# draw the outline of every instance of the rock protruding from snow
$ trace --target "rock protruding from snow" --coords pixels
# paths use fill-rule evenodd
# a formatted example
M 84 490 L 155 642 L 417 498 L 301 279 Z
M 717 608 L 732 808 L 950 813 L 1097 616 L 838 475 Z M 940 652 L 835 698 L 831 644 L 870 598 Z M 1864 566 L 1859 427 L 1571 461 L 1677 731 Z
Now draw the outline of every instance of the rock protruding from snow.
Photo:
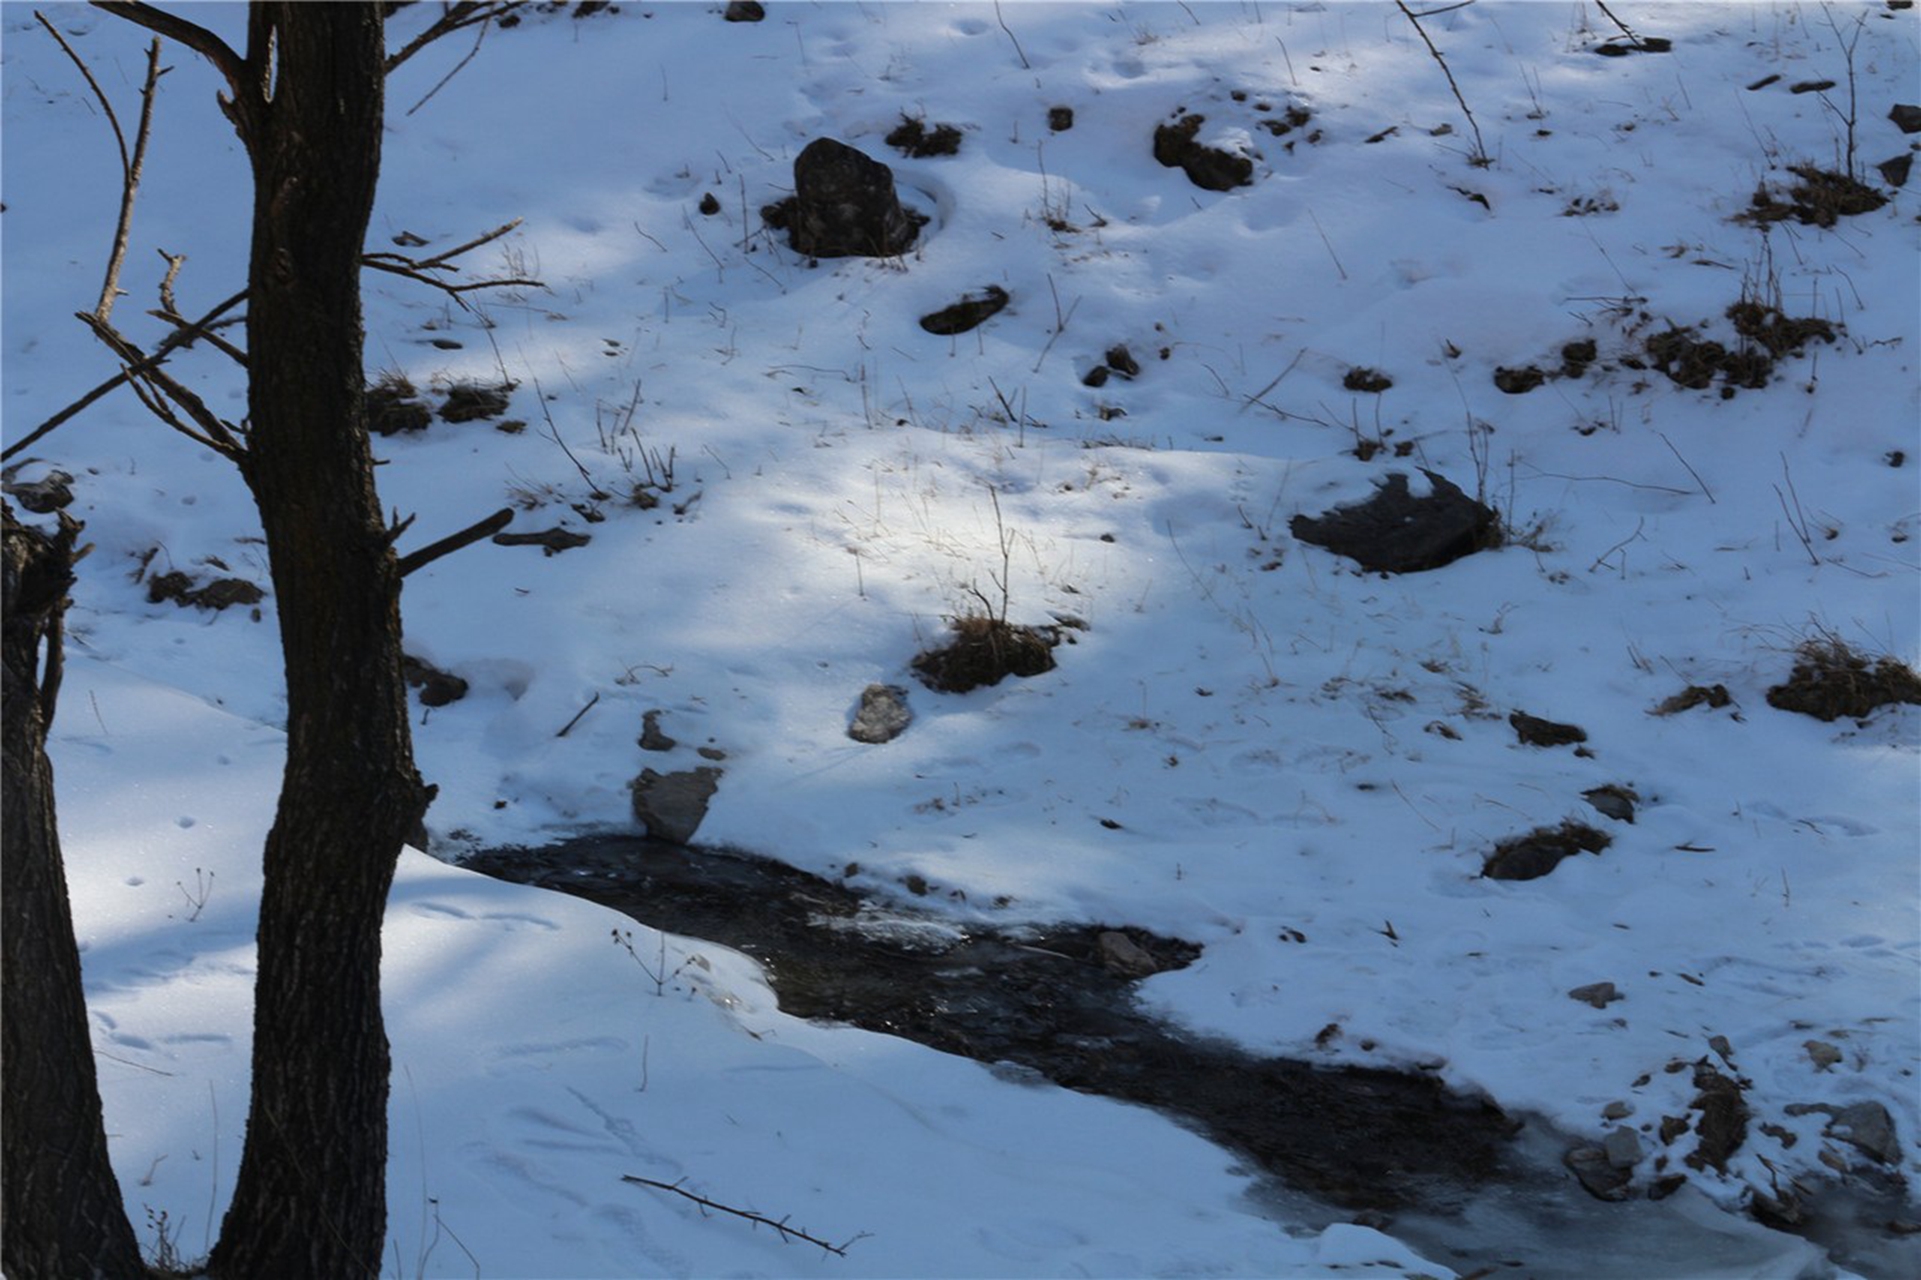
M 706 814 L 723 772 L 720 768 L 701 766 L 691 770 L 662 774 L 650 768 L 644 769 L 631 785 L 634 815 L 646 828 L 650 838 L 683 845 L 690 842 Z
M 1823 1136 L 1842 1139 L 1881 1164 L 1894 1165 L 1900 1160 L 1901 1150 L 1892 1116 L 1881 1103 L 1869 1101 L 1840 1107 L 1829 1104 L 1790 1104 L 1784 1109 L 1791 1116 L 1820 1112 L 1830 1117 Z
M 1411 494 L 1406 475 L 1392 472 L 1368 500 L 1328 512 L 1319 517 L 1296 516 L 1289 525 L 1294 537 L 1356 560 L 1365 570 L 1389 573 L 1409 573 L 1436 569 L 1465 556 L 1499 544 L 1497 513 L 1432 471 L 1423 471 L 1432 489 L 1426 497 Z
M 915 242 L 919 223 L 900 205 L 890 167 L 835 139 L 819 138 L 805 146 L 794 162 L 795 196 L 770 209 L 770 221 L 788 230 L 790 243 L 797 252 L 816 257 L 884 257 L 902 254 Z
M 848 730 L 848 736 L 858 742 L 873 744 L 886 743 L 899 736 L 912 721 L 912 714 L 906 702 L 907 692 L 903 687 L 874 683 L 863 690 L 853 721 Z

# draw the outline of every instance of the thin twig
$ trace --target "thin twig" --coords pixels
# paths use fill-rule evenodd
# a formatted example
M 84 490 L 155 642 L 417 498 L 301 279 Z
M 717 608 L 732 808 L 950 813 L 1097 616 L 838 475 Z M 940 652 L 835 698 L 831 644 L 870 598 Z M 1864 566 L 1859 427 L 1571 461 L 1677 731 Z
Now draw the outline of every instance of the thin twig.
M 521 7 L 525 0 L 461 0 L 446 9 L 442 16 L 423 32 L 386 59 L 385 72 L 389 74 L 429 44 L 467 26 L 489 23 Z
M 1478 167 L 1485 167 L 1491 163 L 1476 121 L 1444 57 L 1428 35 L 1417 17 L 1402 0 L 1395 0 L 1397 6 L 1414 27 L 1435 60 L 1442 70 L 1473 132 L 1476 149 L 1469 161 Z
M 1681 454 L 1665 433 L 1656 432 L 1659 436 L 1700 487 L 1702 492 L 1708 499 L 1711 505 L 1717 505 L 1715 498 L 1703 479 Z
M 129 372 L 128 384 L 146 407 L 171 428 L 236 461 L 245 455 L 245 447 L 236 436 L 236 429 L 213 413 L 199 396 L 174 379 L 109 323 L 90 313 L 76 314 L 123 362 L 123 372 Z M 168 406 L 168 402 L 176 405 L 192 419 L 198 430 L 188 427 Z M 131 377 L 131 370 L 145 366 L 141 374 Z
M 565 737 L 571 730 L 601 698 L 601 694 L 597 690 L 588 702 L 556 734 L 557 738 Z
M 745 1219 L 758 1225 L 766 1225 L 774 1228 L 783 1240 L 792 1237 L 817 1246 L 837 1256 L 846 1257 L 846 1248 L 867 1233 L 861 1233 L 838 1247 L 801 1229 L 789 1226 L 785 1220 L 775 1220 L 753 1211 L 738 1209 L 685 1190 L 679 1183 L 668 1183 L 634 1175 L 622 1175 L 622 1181 L 671 1192 L 694 1202 L 703 1208 L 715 1210 Z
M 997 21 L 1010 40 L 1015 48 L 1023 69 L 1031 69 L 1031 65 L 1025 55 L 1017 39 L 1002 17 L 999 0 L 995 0 L 994 7 Z

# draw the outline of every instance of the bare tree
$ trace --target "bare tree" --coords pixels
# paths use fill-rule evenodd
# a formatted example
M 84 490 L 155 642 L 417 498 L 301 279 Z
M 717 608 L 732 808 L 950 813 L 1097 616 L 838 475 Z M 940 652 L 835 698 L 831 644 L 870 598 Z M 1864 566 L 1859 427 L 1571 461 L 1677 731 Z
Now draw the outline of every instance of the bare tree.
M 401 661 L 400 589 L 404 572 L 465 543 L 459 534 L 400 562 L 376 492 L 365 405 L 360 270 L 380 164 L 385 76 L 437 36 L 486 22 L 511 4 L 448 3 L 422 36 L 390 55 L 384 45 L 385 4 L 251 3 L 244 51 L 179 15 L 133 0 L 100 0 L 96 6 L 195 49 L 225 80 L 220 105 L 246 147 L 254 185 L 245 349 L 216 343 L 247 368 L 247 417 L 227 423 L 111 322 L 116 266 L 88 323 L 121 361 L 125 382 L 166 423 L 235 461 L 255 499 L 265 534 L 286 666 L 288 755 L 278 808 L 265 845 L 249 1119 L 237 1185 L 208 1269 L 214 1277 L 376 1277 L 385 1237 L 389 1052 L 380 1003 L 381 922 L 399 851 L 433 796 L 414 766 Z M 51 774 L 42 747 L 57 685 L 59 601 L 66 586 L 59 538 L 44 551 L 8 517 L 7 535 L 6 1270 L 11 1277 L 139 1274 L 139 1263 L 106 1157 L 65 888 L 53 839 Z M 209 321 L 188 323 L 171 307 L 171 274 L 162 299 L 179 346 L 211 334 Z M 15 1130 L 14 1117 L 61 1099 L 52 1129 Z M 47 1041 L 15 1057 L 16 1003 Z M 130 163 L 114 259 L 121 258 L 138 166 Z M 402 272 L 434 284 L 444 261 L 401 262 Z M 69 1078 L 49 1080 L 39 1061 L 63 1062 Z M 36 989 L 52 985 L 58 997 L 39 1008 Z M 43 639 L 47 674 L 32 678 Z

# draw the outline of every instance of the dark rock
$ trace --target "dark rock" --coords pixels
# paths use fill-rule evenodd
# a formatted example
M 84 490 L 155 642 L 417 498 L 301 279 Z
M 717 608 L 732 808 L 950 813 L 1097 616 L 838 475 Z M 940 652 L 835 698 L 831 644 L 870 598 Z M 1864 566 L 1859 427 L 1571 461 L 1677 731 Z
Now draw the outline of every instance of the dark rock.
M 858 742 L 873 744 L 886 743 L 899 736 L 911 723 L 912 714 L 906 702 L 907 691 L 903 687 L 874 683 L 864 689 L 847 735 Z
M 1563 1163 L 1575 1176 L 1585 1190 L 1598 1199 L 1611 1202 L 1625 1201 L 1629 1196 L 1630 1171 L 1616 1167 L 1610 1160 L 1606 1151 L 1598 1147 L 1584 1146 L 1571 1149 L 1563 1156 Z
M 784 204 L 783 218 L 795 251 L 815 257 L 892 256 L 903 253 L 915 242 L 919 225 L 898 202 L 891 168 L 832 138 L 819 138 L 804 148 L 794 162 L 795 196 Z
M 708 192 L 703 195 L 697 206 L 699 212 L 704 216 L 710 217 L 719 214 L 721 210 L 720 201 L 714 193 Z
M 1670 39 L 1659 37 L 1647 37 L 1623 41 L 1611 41 L 1594 47 L 1593 52 L 1603 57 L 1622 57 L 1637 53 L 1663 53 L 1671 51 L 1672 45 Z
M 1608 818 L 1632 824 L 1635 820 L 1636 805 L 1640 796 L 1630 788 L 1610 784 L 1584 791 L 1583 798 L 1599 812 Z
M 1790 85 L 1789 91 L 1794 94 L 1803 94 L 1813 92 L 1824 92 L 1835 87 L 1837 82 L 1831 79 L 1823 79 L 1796 82 Z
M 1199 144 L 1195 139 L 1206 118 L 1202 115 L 1177 114 L 1173 121 L 1156 127 L 1153 146 L 1153 155 L 1164 167 L 1180 167 L 1197 187 L 1214 191 L 1225 191 L 1251 184 L 1253 165 L 1248 157 Z
M 1725 1174 L 1727 1159 L 1745 1142 L 1749 1113 L 1739 1084 L 1703 1063 L 1695 1068 L 1694 1083 L 1698 1091 L 1689 1108 L 1702 1113 L 1695 1126 L 1698 1137 L 1697 1149 L 1683 1160 L 1690 1167 L 1701 1171 L 1710 1165 Z
M 1508 721 L 1515 731 L 1520 742 L 1527 745 L 1549 747 L 1582 743 L 1588 740 L 1585 730 L 1576 725 L 1545 720 L 1518 710 L 1508 716 Z
M 1056 132 L 1067 131 L 1073 127 L 1075 114 L 1071 107 L 1063 106 L 1055 106 L 1048 109 L 1048 124 L 1051 131 Z
M 933 334 L 947 336 L 962 333 L 973 329 L 1005 308 L 1010 300 L 1008 292 L 996 285 L 988 285 L 979 295 L 969 295 L 950 305 L 921 318 L 919 322 L 922 329 Z
M 451 387 L 439 413 L 443 421 L 458 423 L 500 416 L 508 409 L 511 385 L 489 386 L 470 383 L 459 383 Z
M 685 845 L 690 842 L 704 818 L 723 772 L 720 768 L 702 766 L 692 770 L 662 774 L 650 768 L 644 769 L 631 785 L 634 816 L 646 827 L 649 838 Z
M 923 120 L 911 117 L 903 117 L 902 122 L 885 137 L 886 143 L 912 158 L 954 155 L 959 151 L 963 136 L 961 130 L 952 124 L 940 123 L 929 129 Z
M 1567 992 L 1569 997 L 1588 1004 L 1597 1009 L 1603 1009 L 1610 1003 L 1624 999 L 1613 982 L 1598 982 L 1572 989 Z
M 1823 1136 L 1844 1140 L 1881 1164 L 1894 1165 L 1900 1160 L 1901 1149 L 1892 1117 L 1881 1103 L 1870 1101 L 1839 1107 L 1828 1104 L 1789 1104 L 1784 1110 L 1791 1116 L 1819 1113 L 1830 1117 Z
M 1316 518 L 1296 516 L 1289 525 L 1294 537 L 1353 559 L 1370 572 L 1409 573 L 1436 569 L 1464 556 L 1498 544 L 1499 533 L 1496 513 L 1439 475 L 1424 470 L 1432 489 L 1427 497 L 1412 497 L 1404 474 L 1390 473 L 1370 500 L 1334 510 Z
M 1689 1131 L 1691 1127 L 1689 1120 L 1685 1117 L 1662 1116 L 1659 1127 L 1659 1135 L 1663 1145 L 1671 1145 L 1675 1139 Z
M 1886 182 L 1891 186 L 1900 188 L 1905 186 L 1910 175 L 1913 159 L 1911 154 L 1905 153 L 1879 163 L 1876 167 Z
M 1111 370 L 1104 364 L 1093 367 L 1081 380 L 1083 385 L 1092 388 L 1098 388 L 1105 385 L 1111 376 Z
M 1809 1038 L 1803 1045 L 1807 1055 L 1818 1071 L 1825 1071 L 1840 1062 L 1843 1056 L 1839 1048 L 1828 1042 Z
M 566 550 L 586 545 L 591 541 L 591 535 L 577 532 L 558 527 L 536 533 L 502 533 L 494 535 L 492 540 L 495 544 L 504 546 L 537 545 L 542 547 L 546 555 L 551 556 Z
M 423 706 L 430 707 L 444 706 L 464 698 L 471 687 L 466 680 L 441 670 L 422 659 L 406 653 L 402 658 L 401 672 L 407 684 L 420 690 L 420 700 Z
M 28 482 L 8 482 L 0 486 L 0 490 L 15 498 L 21 507 L 32 513 L 46 515 L 65 508 L 74 500 L 71 488 L 73 476 L 61 470 L 50 470 L 43 478 Z
M 1371 368 L 1355 367 L 1348 370 L 1343 380 L 1343 385 L 1346 390 L 1364 393 L 1378 394 L 1392 387 L 1393 383 L 1390 377 Z
M 1570 820 L 1555 828 L 1543 828 L 1500 843 L 1484 865 L 1483 875 L 1487 878 L 1516 881 L 1536 879 L 1549 874 L 1566 858 L 1581 852 L 1599 853 L 1611 843 L 1611 837 L 1591 827 Z
M 644 750 L 657 753 L 671 751 L 678 745 L 676 741 L 659 729 L 658 722 L 662 712 L 656 708 L 643 713 L 643 730 L 637 744 Z
M 1904 133 L 1921 132 L 1921 105 L 1907 104 L 1895 104 L 1890 110 L 1887 117 Z
M 1124 344 L 1116 344 L 1105 353 L 1105 365 L 1114 372 L 1131 380 L 1141 374 L 1141 367 Z
M 728 22 L 740 23 L 741 22 L 754 23 L 762 21 L 766 15 L 763 5 L 756 0 L 730 0 L 723 13 L 723 19 Z

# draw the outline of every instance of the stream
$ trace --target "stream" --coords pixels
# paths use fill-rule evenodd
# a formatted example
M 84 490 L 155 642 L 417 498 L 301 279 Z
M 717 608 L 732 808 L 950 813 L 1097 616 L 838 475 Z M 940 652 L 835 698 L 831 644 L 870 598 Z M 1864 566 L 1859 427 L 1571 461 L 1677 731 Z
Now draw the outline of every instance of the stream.
M 1239 1155 L 1271 1179 L 1266 1192 L 1288 1220 L 1365 1221 L 1467 1275 L 1529 1277 L 1832 1276 L 1835 1262 L 1871 1280 L 1921 1275 L 1921 1243 L 1871 1226 L 1902 1216 L 1900 1203 L 1835 1192 L 1816 1199 L 1807 1241 L 1723 1212 L 1690 1187 L 1658 1202 L 1603 1203 L 1588 1196 L 1558 1162 L 1572 1140 L 1508 1116 L 1485 1100 L 1453 1094 L 1428 1075 L 1358 1067 L 1329 1068 L 1252 1054 L 1226 1042 L 1196 1038 L 1138 1009 L 1127 960 L 1162 970 L 1184 967 L 1200 954 L 1194 944 L 1112 926 L 1032 926 L 998 931 L 873 902 L 846 887 L 767 859 L 602 833 L 536 849 L 494 848 L 463 858 L 460 865 L 497 878 L 570 893 L 616 909 L 653 928 L 734 948 L 761 963 L 785 1013 L 889 1034 L 1072 1089 L 1154 1107 Z

